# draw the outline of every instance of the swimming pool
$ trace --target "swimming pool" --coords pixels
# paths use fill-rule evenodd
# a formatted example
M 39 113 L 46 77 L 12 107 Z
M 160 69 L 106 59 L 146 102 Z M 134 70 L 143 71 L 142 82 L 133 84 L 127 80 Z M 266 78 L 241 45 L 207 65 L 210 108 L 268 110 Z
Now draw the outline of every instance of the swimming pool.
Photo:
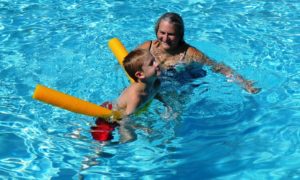
M 0 94 L 1 100 L 0 115 L 0 179 L 14 178 L 19 179 L 91 179 L 95 178 L 172 179 L 176 177 L 180 179 L 298 179 L 300 175 L 300 154 L 299 150 L 300 118 L 299 68 L 300 46 L 299 18 L 300 4 L 296 0 L 276 1 L 243 1 L 191 0 L 183 2 L 175 1 L 133 1 L 129 2 L 117 1 L 50 1 L 17 0 L 0 2 L 0 78 Z M 31 97 L 36 84 L 40 83 L 55 89 L 98 104 L 116 98 L 121 90 L 128 85 L 126 77 L 107 46 L 108 39 L 118 37 L 130 51 L 146 40 L 154 39 L 153 27 L 156 19 L 165 11 L 174 11 L 180 13 L 183 17 L 186 29 L 185 39 L 216 60 L 226 63 L 248 78 L 254 80 L 264 90 L 255 96 L 244 92 L 236 85 L 229 82 L 218 74 L 211 73 L 209 69 L 206 77 L 195 80 L 193 89 L 182 89 L 182 95 L 176 103 L 182 104 L 179 117 L 174 113 L 167 112 L 159 102 L 154 102 L 148 112 L 133 118 L 136 122 L 153 131 L 147 132 L 137 129 L 138 140 L 129 143 L 105 145 L 92 140 L 89 129 L 94 122 L 92 118 L 76 114 L 35 101 Z

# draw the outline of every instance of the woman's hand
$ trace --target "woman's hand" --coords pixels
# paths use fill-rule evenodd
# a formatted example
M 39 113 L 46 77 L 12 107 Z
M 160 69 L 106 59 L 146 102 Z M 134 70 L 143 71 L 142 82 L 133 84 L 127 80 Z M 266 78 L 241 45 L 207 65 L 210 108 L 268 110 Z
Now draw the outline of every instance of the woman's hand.
M 261 88 L 257 88 L 253 86 L 254 82 L 252 81 L 246 81 L 242 82 L 244 83 L 244 89 L 248 92 L 254 94 L 259 93 L 261 90 Z

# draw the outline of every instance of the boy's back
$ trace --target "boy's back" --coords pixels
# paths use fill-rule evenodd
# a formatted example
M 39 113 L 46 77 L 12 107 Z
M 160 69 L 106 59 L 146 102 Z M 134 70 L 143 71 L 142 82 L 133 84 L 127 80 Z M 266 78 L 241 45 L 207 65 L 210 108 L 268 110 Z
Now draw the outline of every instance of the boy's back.
M 156 95 L 159 89 L 160 83 L 157 77 L 160 73 L 159 67 L 154 58 L 148 50 L 137 49 L 129 53 L 125 58 L 123 63 L 126 71 L 131 78 L 136 81 L 123 91 L 118 100 L 117 103 L 118 108 L 122 110 L 126 116 L 134 112 L 145 104 Z

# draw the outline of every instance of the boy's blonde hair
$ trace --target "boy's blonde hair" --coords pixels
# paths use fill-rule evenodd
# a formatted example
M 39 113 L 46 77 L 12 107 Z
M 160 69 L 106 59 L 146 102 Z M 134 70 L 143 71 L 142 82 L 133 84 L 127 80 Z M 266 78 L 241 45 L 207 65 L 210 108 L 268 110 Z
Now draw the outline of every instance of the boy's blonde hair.
M 144 62 L 146 58 L 148 58 L 150 54 L 149 50 L 141 49 L 137 49 L 132 51 L 124 58 L 123 65 L 128 75 L 136 82 L 138 81 L 138 79 L 135 75 L 136 72 L 138 71 L 142 71 L 142 67 Z

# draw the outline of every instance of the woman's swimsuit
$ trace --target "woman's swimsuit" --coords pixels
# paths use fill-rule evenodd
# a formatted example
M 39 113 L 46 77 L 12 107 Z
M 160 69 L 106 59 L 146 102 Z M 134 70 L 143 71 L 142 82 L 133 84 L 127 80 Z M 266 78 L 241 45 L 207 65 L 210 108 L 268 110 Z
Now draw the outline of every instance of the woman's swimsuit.
M 178 62 L 178 63 L 173 66 L 168 67 L 168 68 L 161 71 L 161 75 L 159 79 L 164 83 L 165 82 L 171 82 L 175 80 L 176 83 L 182 84 L 188 82 L 189 82 L 194 79 L 206 76 L 206 71 L 202 69 L 202 65 L 199 65 L 199 63 L 192 63 L 188 64 L 184 62 L 187 52 L 187 50 L 181 53 L 180 54 L 180 58 Z M 149 50 L 151 54 L 154 54 L 152 43 L 154 43 L 151 41 L 150 43 Z

